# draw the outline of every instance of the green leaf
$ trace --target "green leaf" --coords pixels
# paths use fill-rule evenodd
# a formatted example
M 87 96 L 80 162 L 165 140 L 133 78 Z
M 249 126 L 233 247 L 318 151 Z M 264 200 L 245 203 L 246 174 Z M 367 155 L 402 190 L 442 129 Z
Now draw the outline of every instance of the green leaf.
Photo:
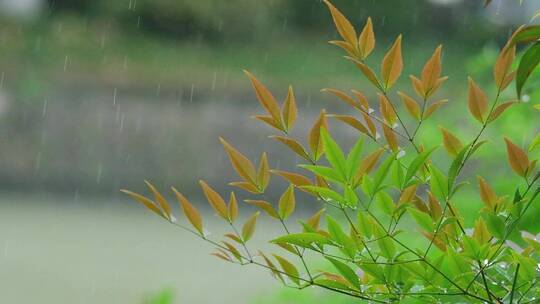
M 338 172 L 334 169 L 329 167 L 317 165 L 302 165 L 304 164 L 298 166 L 312 172 L 326 179 L 339 183 L 344 183 L 345 181 L 344 177 Z
M 346 161 L 347 175 L 347 179 L 349 180 L 354 176 L 357 171 L 362 159 L 361 160 L 361 156 L 362 148 L 364 143 L 364 139 L 363 137 L 359 137 L 352 149 L 350 151 L 347 157 Z
M 287 218 L 294 212 L 295 208 L 295 204 L 294 187 L 293 185 L 289 185 L 288 189 L 284 192 L 280 198 L 279 203 L 279 208 L 278 212 L 281 219 L 285 219 Z
M 324 236 L 318 233 L 313 233 L 308 232 L 302 233 L 290 234 L 279 237 L 271 241 L 273 243 L 287 243 L 298 246 L 306 248 L 312 248 L 312 245 L 315 244 L 321 246 L 326 244 L 330 244 L 330 241 Z
M 329 162 L 341 175 L 345 179 L 347 175 L 346 162 L 344 155 L 341 149 L 337 144 L 331 137 L 326 128 L 321 128 L 321 138 L 324 145 L 325 156 Z
M 341 227 L 331 216 L 327 215 L 326 218 L 329 233 L 333 241 L 340 245 L 349 256 L 353 258 L 356 252 L 356 246 L 353 240 L 343 231 Z
M 419 226 L 431 233 L 435 230 L 435 228 L 432 219 L 430 215 L 419 210 L 411 207 L 410 207 L 406 209 L 408 210 L 408 211 Z
M 395 208 L 395 205 L 391 196 L 385 192 L 381 191 L 376 195 L 377 201 L 378 202 L 381 209 L 385 214 L 392 216 L 394 212 Z
M 358 198 L 355 191 L 353 190 L 351 186 L 347 185 L 346 185 L 344 190 L 344 194 L 345 202 L 349 207 L 354 208 L 357 206 L 358 202 Z
M 394 163 L 393 167 L 394 167 L 392 171 L 393 175 L 394 183 L 400 188 L 402 187 L 405 181 L 404 179 L 405 177 L 405 173 L 401 162 L 400 159 L 397 159 Z
M 369 264 L 365 263 L 367 264 L 359 264 L 358 266 L 364 271 L 373 277 L 383 282 L 385 281 L 384 271 L 383 270 L 379 265 L 373 264 Z
M 430 186 L 432 192 L 435 196 L 444 201 L 447 198 L 448 194 L 448 178 L 438 169 L 435 166 L 431 165 L 429 167 L 431 175 Z
M 526 50 L 520 61 L 517 71 L 516 80 L 516 88 L 518 96 L 521 97 L 522 90 L 527 80 L 532 73 L 535 68 L 540 64 L 540 42 L 536 42 Z
M 378 238 L 377 243 L 381 251 L 381 255 L 387 258 L 388 259 L 392 259 L 394 256 L 396 252 L 395 246 L 393 240 L 388 236 L 387 235 L 383 228 L 381 228 L 378 224 L 374 224 L 373 228 L 373 232 L 375 237 Z
M 448 189 L 452 190 L 455 181 L 459 172 L 457 171 L 459 170 L 464 159 L 472 144 L 473 143 L 470 143 L 462 148 L 459 153 L 458 153 L 454 159 L 448 172 Z
M 345 198 L 336 192 L 328 188 L 315 186 L 301 186 L 300 188 L 308 190 L 316 193 L 322 197 L 325 201 L 333 201 L 337 202 L 341 204 L 346 204 L 347 202 Z
M 390 168 L 394 161 L 394 157 L 392 156 L 386 159 L 377 169 L 373 182 L 373 190 L 375 193 L 379 190 L 380 186 L 388 174 L 390 170 Z
M 358 290 L 360 290 L 360 282 L 358 277 L 354 271 L 353 269 L 352 269 L 346 264 L 342 262 L 332 258 L 328 257 L 325 258 L 330 261 L 343 277 L 349 282 Z
M 500 217 L 494 214 L 490 213 L 482 213 L 482 215 L 485 221 L 489 231 L 491 234 L 499 239 L 503 239 L 505 235 L 505 227 L 504 220 Z
M 411 163 L 409 167 L 405 176 L 405 184 L 409 184 L 410 181 L 415 175 L 420 168 L 425 162 L 431 154 L 437 147 L 435 147 L 421 153 L 417 156 L 415 158 Z
M 540 40 L 540 26 L 538 25 L 531 25 L 533 26 L 528 26 L 520 30 L 513 38 L 510 45 L 514 45 L 518 43 L 526 43 L 535 41 Z
M 529 151 L 532 151 L 540 147 L 540 134 L 539 132 L 530 144 L 529 147 Z
M 242 237 L 244 242 L 247 242 L 253 235 L 255 231 L 255 228 L 258 216 L 260 215 L 260 212 L 255 212 L 245 223 L 242 229 Z
M 287 260 L 279 255 L 273 254 L 273 255 L 276 259 L 280 265 L 283 270 L 288 276 L 292 281 L 299 285 L 300 284 L 299 273 L 295 266 Z
M 372 235 L 372 222 L 370 216 L 367 212 L 363 211 L 359 211 L 357 216 L 358 220 L 358 230 L 361 235 L 365 237 L 370 238 Z

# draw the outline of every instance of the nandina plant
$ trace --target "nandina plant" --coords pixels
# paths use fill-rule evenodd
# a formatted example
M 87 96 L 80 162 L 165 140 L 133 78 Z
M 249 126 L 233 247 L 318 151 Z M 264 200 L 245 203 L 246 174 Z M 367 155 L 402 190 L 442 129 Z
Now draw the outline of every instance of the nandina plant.
M 292 87 L 281 106 L 267 88 L 251 73 L 246 72 L 265 114 L 254 116 L 277 131 L 271 137 L 302 159 L 298 166 L 287 171 L 270 169 L 266 153 L 262 153 L 257 166 L 227 141 L 220 138 L 239 180 L 228 184 L 251 197 L 244 202 L 260 209 L 239 227 L 237 221 L 240 207 L 234 190 L 227 200 L 204 181 L 199 181 L 203 192 L 215 213 L 231 228 L 220 238 L 211 238 L 197 209 L 181 192 L 172 188 L 190 227 L 177 221 L 167 200 L 153 185 L 147 182 L 152 198 L 125 190 L 126 194 L 169 222 L 191 232 L 217 248 L 213 255 L 228 262 L 243 265 L 255 265 L 266 269 L 286 286 L 299 289 L 314 286 L 374 303 L 406 302 L 411 303 L 524 303 L 535 302 L 540 293 L 539 278 L 540 243 L 530 234 L 520 233 L 521 221 L 540 194 L 538 183 L 540 175 L 527 151 L 505 136 L 507 160 L 501 160 L 500 165 L 508 164 L 521 181 L 510 194 L 491 187 L 489 179 L 479 175 L 472 181 L 461 173 L 478 150 L 488 146 L 484 133 L 507 110 L 520 101 L 503 99 L 516 75 L 513 65 L 518 37 L 523 37 L 523 28 L 518 29 L 501 51 L 493 69 L 494 92 L 486 92 L 470 77 L 468 81 L 468 110 L 478 126 L 468 139 L 460 139 L 447 128 L 441 127 L 441 142 L 422 142 L 419 134 L 432 115 L 448 103 L 436 95 L 447 78 L 443 76 L 441 66 L 442 46 L 437 47 L 418 76 L 410 76 L 412 94 L 393 90 L 402 72 L 403 64 L 401 49 L 402 37 L 398 36 L 383 58 L 378 75 L 368 59 L 375 47 L 375 37 L 372 22 L 369 18 L 359 34 L 342 13 L 326 0 L 341 40 L 329 42 L 344 50 L 346 57 L 367 79 L 378 96 L 378 112 L 362 91 L 352 90 L 350 94 L 334 89 L 323 90 L 348 104 L 357 114 L 330 114 L 322 110 L 307 136 L 307 144 L 291 135 L 297 116 L 297 107 Z M 276 245 L 275 252 L 255 251 L 250 244 L 261 212 L 283 228 L 283 234 L 268 241 Z M 353 127 L 358 133 L 358 138 L 346 154 L 328 130 L 328 119 Z M 483 207 L 478 214 L 461 214 L 455 203 L 456 195 L 466 187 L 476 190 Z M 298 219 L 300 229 L 292 230 L 290 217 L 294 214 L 298 190 L 312 198 L 309 206 L 321 206 L 310 218 Z M 264 198 L 272 175 L 289 183 L 276 203 Z M 321 261 L 329 261 L 326 270 L 321 270 Z M 529 150 L 538 147 L 538 140 Z

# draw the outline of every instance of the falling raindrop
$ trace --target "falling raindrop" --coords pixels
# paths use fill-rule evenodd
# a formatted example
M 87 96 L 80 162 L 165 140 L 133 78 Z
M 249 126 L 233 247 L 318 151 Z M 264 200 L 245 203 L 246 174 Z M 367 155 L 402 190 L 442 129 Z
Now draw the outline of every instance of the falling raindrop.
M 44 101 L 42 111 L 42 117 L 45 117 L 46 116 L 48 103 L 47 99 L 44 99 Z
M 191 89 L 189 101 L 191 103 L 193 100 L 194 90 L 194 86 L 196 85 L 192 84 L 191 87 Z
M 69 57 L 67 54 L 65 57 L 63 70 L 66 71 L 69 63 Z
M 211 86 L 211 90 L 214 91 L 216 86 L 217 74 L 217 72 L 214 72 L 213 77 L 212 85 Z
M 99 184 L 100 184 L 101 179 L 102 175 L 102 170 L 103 170 L 101 162 L 98 166 L 97 174 L 96 179 L 96 183 Z
M 117 88 L 114 88 L 113 93 L 113 106 L 116 105 L 117 93 Z

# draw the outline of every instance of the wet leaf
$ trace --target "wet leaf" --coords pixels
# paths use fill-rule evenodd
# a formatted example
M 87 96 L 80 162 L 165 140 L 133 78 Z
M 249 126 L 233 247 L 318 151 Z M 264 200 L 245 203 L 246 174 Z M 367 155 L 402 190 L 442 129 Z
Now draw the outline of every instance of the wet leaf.
M 397 153 L 399 149 L 398 144 L 398 140 L 396 135 L 393 129 L 389 128 L 387 125 L 383 125 L 383 133 L 386 140 L 392 152 Z
M 299 285 L 300 283 L 300 277 L 298 271 L 294 265 L 290 262 L 284 258 L 278 255 L 274 254 L 273 255 L 276 259 L 280 265 L 282 269 L 292 281 Z
M 146 181 L 145 182 L 147 186 L 151 191 L 154 195 L 155 200 L 158 204 L 165 215 L 169 221 L 171 218 L 171 208 L 167 201 L 166 200 L 161 194 L 150 182 Z
M 346 161 L 343 152 L 337 143 L 333 139 L 325 128 L 320 129 L 321 134 L 321 138 L 324 145 L 325 155 L 328 161 L 336 170 L 341 176 L 341 177 L 345 179 L 347 174 Z
M 355 29 L 352 25 L 343 14 L 328 1 L 324 0 L 325 3 L 328 7 L 330 11 L 335 24 L 336 28 L 338 32 L 345 41 L 356 48 L 358 42 Z
M 393 126 L 397 121 L 397 115 L 395 111 L 394 112 L 394 108 L 388 99 L 384 94 L 379 94 L 379 102 L 381 115 L 382 115 L 384 119 L 389 125 L 389 126 Z
M 261 156 L 259 164 L 259 166 L 257 174 L 257 183 L 263 192 L 266 189 L 269 183 L 270 179 L 270 172 L 266 152 L 264 152 Z
M 208 201 L 217 214 L 224 219 L 228 220 L 228 213 L 227 206 L 224 201 L 222 197 L 205 182 L 201 179 L 199 182 L 202 189 Z
M 288 130 L 292 129 L 296 121 L 297 117 L 297 108 L 294 94 L 293 90 L 291 86 L 289 86 L 288 93 L 288 94 L 283 105 L 282 110 L 283 121 L 285 126 L 285 129 Z
M 346 124 L 352 127 L 360 132 L 369 136 L 371 136 L 370 132 L 367 128 L 367 127 L 362 124 L 362 122 L 361 122 L 352 116 L 348 115 L 328 115 L 329 117 L 334 118 L 345 123 Z
M 489 232 L 486 223 L 481 217 L 476 220 L 473 233 L 473 238 L 478 241 L 481 245 L 485 244 L 489 242 L 491 238 L 491 234 Z
M 439 127 L 443 135 L 443 143 L 446 150 L 449 154 L 455 157 L 457 156 L 462 149 L 463 148 L 463 144 L 461 142 L 456 136 L 446 129 L 442 127 Z
M 312 185 L 312 184 L 311 180 L 304 176 L 296 173 L 289 172 L 278 170 L 271 170 L 270 172 L 273 174 L 280 176 L 288 181 L 297 187 L 308 185 Z
M 307 160 L 311 160 L 309 155 L 301 144 L 297 141 L 288 137 L 278 136 L 270 136 L 270 138 L 277 140 L 281 142 L 287 146 L 294 152 L 303 158 Z
M 271 217 L 277 219 L 281 218 L 280 217 L 277 212 L 273 207 L 272 204 L 268 203 L 267 201 L 261 200 L 245 200 L 245 202 L 251 205 L 257 206 L 258 207 L 264 211 Z
M 422 81 L 423 87 L 425 91 L 425 98 L 426 98 L 433 94 L 437 85 L 437 81 L 439 80 L 441 73 L 442 68 L 441 63 L 441 57 L 442 47 L 440 44 L 436 49 L 431 57 L 427 62 L 424 67 L 422 73 Z
M 356 290 L 360 290 L 360 282 L 358 276 L 353 269 L 352 269 L 346 264 L 336 259 L 328 257 L 325 258 L 330 261 L 339 272 Z
M 398 95 L 400 96 L 402 101 L 405 106 L 406 109 L 410 115 L 418 121 L 420 120 L 422 115 L 422 111 L 420 107 L 416 101 L 413 98 L 402 92 L 398 91 Z
M 516 46 L 508 47 L 510 46 L 505 46 L 501 51 L 496 61 L 493 72 L 494 81 L 498 88 L 502 90 L 505 86 L 504 87 L 506 77 L 510 73 L 510 69 L 514 60 L 516 51 Z
M 326 209 L 323 208 L 310 217 L 307 221 L 307 224 L 311 226 L 314 230 L 317 230 L 319 228 L 320 220 L 322 215 L 325 211 Z
M 243 178 L 245 181 L 256 185 L 256 172 L 254 167 L 250 160 L 238 151 L 222 138 L 220 136 L 220 140 L 229 157 L 229 159 L 233 168 L 241 178 Z
M 192 225 L 199 233 L 201 235 L 203 235 L 203 223 L 200 214 L 196 208 L 178 191 L 172 186 L 172 191 L 174 192 L 179 203 L 183 211 L 185 216 Z
M 332 243 L 326 238 L 322 235 L 318 233 L 297 233 L 293 234 L 288 234 L 277 238 L 271 241 L 273 243 L 286 243 L 298 246 L 305 248 L 312 248 L 313 244 L 319 245 L 319 246 Z
M 427 108 L 424 114 L 424 119 L 425 119 L 429 118 L 432 114 L 448 102 L 448 100 L 444 99 L 442 100 L 440 100 L 433 103 Z
M 295 208 L 295 201 L 294 188 L 291 184 L 285 192 L 284 192 L 280 198 L 279 203 L 279 215 L 281 219 L 285 219 L 287 218 L 294 212 Z
M 494 210 L 495 205 L 497 202 L 498 198 L 496 194 L 484 179 L 480 176 L 477 177 L 477 178 L 479 186 L 481 199 L 488 208 L 490 210 Z
M 527 173 L 529 166 L 529 160 L 527 155 L 523 149 L 516 145 L 507 138 L 505 136 L 505 143 L 506 141 L 508 159 L 511 166 L 514 171 L 520 176 L 525 177 Z
M 432 233 L 435 229 L 435 227 L 433 223 L 433 221 L 430 215 L 417 209 L 411 207 L 407 208 L 407 209 L 417 224 L 421 227 L 428 232 Z
M 151 200 L 141 195 L 131 191 L 122 189 L 124 190 L 120 191 L 128 195 L 133 199 L 141 204 L 150 210 L 162 217 L 168 220 L 166 216 L 160 208 Z
M 249 77 L 258 99 L 260 103 L 267 112 L 274 120 L 276 125 L 282 126 L 283 124 L 281 120 L 281 116 L 279 106 L 275 98 L 269 90 L 254 76 L 248 71 L 244 70 L 244 73 Z
M 323 109 L 320 114 L 318 118 L 311 129 L 309 135 L 309 143 L 312 154 L 315 160 L 318 160 L 320 156 L 324 153 L 323 143 L 320 135 L 321 131 L 321 127 L 327 129 L 328 127 L 327 123 L 325 110 Z
M 347 59 L 351 60 L 370 82 L 376 87 L 382 90 L 383 88 L 380 83 L 374 71 L 365 64 L 353 58 L 349 58 Z
M 343 101 L 349 105 L 357 109 L 361 110 L 364 108 L 363 107 L 362 103 L 356 100 L 350 96 L 343 92 L 335 89 L 331 89 L 327 88 L 320 91 L 330 93 L 336 96 Z
M 488 100 L 486 95 L 482 89 L 476 84 L 472 78 L 469 78 L 469 93 L 468 102 L 469 110 L 473 117 L 479 121 L 480 123 L 484 123 L 485 116 L 488 110 Z
M 236 197 L 234 192 L 231 192 L 230 195 L 228 207 L 228 217 L 231 222 L 234 222 L 236 219 L 238 215 L 238 205 Z
M 526 50 L 521 59 L 517 70 L 516 81 L 516 89 L 519 97 L 521 97 L 522 90 L 526 82 L 532 73 L 535 68 L 540 64 L 540 42 L 536 42 Z
M 366 59 L 371 53 L 373 50 L 375 46 L 375 37 L 371 17 L 368 17 L 367 21 L 361 33 L 360 33 L 358 41 L 359 41 L 359 46 L 360 54 L 362 59 Z
M 518 101 L 515 100 L 511 101 L 505 102 L 497 106 L 490 115 L 487 121 L 490 122 L 495 120 L 496 119 L 508 109 L 508 108 L 517 103 L 517 102 Z
M 402 37 L 400 34 L 393 45 L 383 58 L 381 66 L 381 73 L 384 84 L 385 90 L 389 89 L 397 80 L 401 74 L 403 66 L 402 56 L 401 49 L 401 41 Z
M 245 223 L 243 226 L 242 231 L 242 238 L 244 242 L 245 242 L 249 241 L 252 237 L 255 231 L 257 219 L 260 213 L 261 212 L 255 212 Z

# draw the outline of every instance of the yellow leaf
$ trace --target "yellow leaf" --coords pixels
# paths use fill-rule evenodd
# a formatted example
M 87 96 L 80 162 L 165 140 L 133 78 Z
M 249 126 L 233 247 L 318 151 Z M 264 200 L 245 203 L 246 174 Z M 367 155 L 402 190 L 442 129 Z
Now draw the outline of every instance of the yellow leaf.
M 443 127 L 439 127 L 442 133 L 443 137 L 443 143 L 445 148 L 449 154 L 453 156 L 457 156 L 462 149 L 463 145 L 459 139 L 449 131 Z
M 516 46 L 509 47 L 507 44 L 501 51 L 496 61 L 493 72 L 493 75 L 496 86 L 501 90 L 505 87 L 505 80 L 510 71 L 510 69 L 514 60 L 516 51 Z
M 279 215 L 282 220 L 286 219 L 287 218 L 294 212 L 295 208 L 295 201 L 294 188 L 291 184 L 285 192 L 284 192 L 280 198 L 279 203 Z
M 387 125 L 383 125 L 383 133 L 391 150 L 395 153 L 398 152 L 398 140 L 395 133 L 393 129 L 389 128 Z
M 244 242 L 246 242 L 251 239 L 255 231 L 255 230 L 257 219 L 260 214 L 260 212 L 255 212 L 245 223 L 242 229 L 242 237 Z
M 368 17 L 367 21 L 362 31 L 359 36 L 359 46 L 360 54 L 362 59 L 366 59 L 373 50 L 375 46 L 375 38 L 371 17 Z
M 488 110 L 488 100 L 486 95 L 480 87 L 476 84 L 472 78 L 469 78 L 469 89 L 468 104 L 470 113 L 476 118 L 479 122 L 484 123 L 484 119 L 486 114 Z
M 282 115 L 286 130 L 288 130 L 292 129 L 296 120 L 297 116 L 297 107 L 296 105 L 295 98 L 293 90 L 291 86 L 289 86 L 288 94 L 283 105 L 282 110 Z
M 261 192 L 255 185 L 247 182 L 230 182 L 229 185 L 240 188 L 248 192 L 255 194 L 260 194 Z
M 419 121 L 421 119 L 422 111 L 420 107 L 416 101 L 413 98 L 402 92 L 398 91 L 398 94 L 401 98 L 409 114 L 414 118 Z
M 329 41 L 330 44 L 335 45 L 341 48 L 346 51 L 349 56 L 356 57 L 356 51 L 353 45 L 345 41 L 340 41 L 332 40 L 334 41 Z
M 400 35 L 396 40 L 393 45 L 383 58 L 381 68 L 381 72 L 382 78 L 384 82 L 384 86 L 385 90 L 389 89 L 396 81 L 399 77 L 402 71 L 403 65 L 401 49 L 401 42 L 402 36 Z
M 225 235 L 224 233 L 224 236 L 240 244 L 242 244 L 242 240 L 235 234 L 230 233 L 226 233 Z
M 403 189 L 398 202 L 399 205 L 411 202 L 415 197 L 418 186 L 419 185 L 415 184 Z
M 284 258 L 278 255 L 274 254 L 273 255 L 276 259 L 280 265 L 283 270 L 291 280 L 297 284 L 300 284 L 300 279 L 298 271 L 294 265 Z
M 429 118 L 432 114 L 449 101 L 445 99 L 442 100 L 440 100 L 433 103 L 427 108 L 424 114 L 424 119 L 425 119 Z
M 235 246 L 225 241 L 222 241 L 222 242 L 226 247 L 231 254 L 240 262 L 242 262 L 242 256 L 241 254 Z
M 374 71 L 365 64 L 353 58 L 349 58 L 347 59 L 351 60 L 370 82 L 376 87 L 382 90 L 383 89 Z
M 225 202 L 222 197 L 205 182 L 201 179 L 199 182 L 202 189 L 209 203 L 219 216 L 227 220 L 228 220 L 228 211 Z
M 351 91 L 356 97 L 360 103 L 362 108 L 366 111 L 369 111 L 369 104 L 367 99 L 364 94 L 360 92 L 355 90 L 351 90 Z
M 481 245 L 487 244 L 490 240 L 491 239 L 491 235 L 488 230 L 487 226 L 484 220 L 481 217 L 476 220 L 473 233 L 473 238 L 478 241 Z
M 358 120 L 352 116 L 348 115 L 329 115 L 329 117 L 335 118 L 345 123 L 359 131 L 369 136 L 370 136 L 370 133 L 366 127 Z
M 279 106 L 275 98 L 269 90 L 248 71 L 244 70 L 244 73 L 249 77 L 258 99 L 262 106 L 275 121 L 277 125 L 282 125 L 281 116 Z
M 309 155 L 305 150 L 303 146 L 297 141 L 293 139 L 287 137 L 279 136 L 270 136 L 270 138 L 277 140 L 281 142 L 290 148 L 290 149 L 303 158 L 309 161 L 310 160 L 310 156 Z
M 271 271 L 272 275 L 273 276 L 278 279 L 284 282 L 283 278 L 281 274 L 277 269 L 277 268 L 271 260 L 261 251 L 258 252 L 258 253 L 264 260 L 266 264 Z
M 351 97 L 345 93 L 341 91 L 334 89 L 329 89 L 327 88 L 320 91 L 325 92 L 327 92 L 332 94 L 336 96 L 351 106 L 357 109 L 362 110 L 363 107 L 361 103 Z
M 326 209 L 323 208 L 310 217 L 306 222 L 309 226 L 315 230 L 318 230 L 320 222 L 321 217 L 323 213 L 324 213 Z
M 422 73 L 422 81 L 423 87 L 425 91 L 425 99 L 434 93 L 434 89 L 440 77 L 441 71 L 442 70 L 441 63 L 441 57 L 442 47 L 441 45 L 437 47 L 432 56 L 427 62 L 424 67 Z
M 261 209 L 266 212 L 269 216 L 273 218 L 278 219 L 280 218 L 278 214 L 275 210 L 271 204 L 263 200 L 245 200 L 245 202 L 249 204 L 257 207 Z
M 369 115 L 365 113 L 362 113 L 362 115 L 371 134 L 372 139 L 373 138 L 377 138 L 377 130 L 375 124 Z
M 203 236 L 203 226 L 202 219 L 197 209 L 178 191 L 172 186 L 172 191 L 174 192 L 179 203 L 183 211 L 185 216 L 195 229 Z
M 478 184 L 479 184 L 480 194 L 482 200 L 488 208 L 490 210 L 494 210 L 494 208 L 498 200 L 498 198 L 496 194 L 483 178 L 481 176 L 477 176 Z
M 419 97 L 424 98 L 425 98 L 425 91 L 426 91 L 421 80 L 416 77 L 412 75 L 409 75 L 410 81 L 411 79 L 412 86 L 415 92 Z
M 264 115 L 256 115 L 251 117 L 254 118 L 263 122 L 281 131 L 284 131 L 281 125 L 275 121 L 273 117 Z
M 444 241 L 443 241 L 437 236 L 436 238 L 432 233 L 424 232 L 426 231 L 421 231 L 422 234 L 430 241 L 432 241 L 434 245 L 442 251 L 445 252 L 447 251 L 447 247 Z
M 355 28 L 352 25 L 342 13 L 329 2 L 330 1 L 325 0 L 324 2 L 328 7 L 330 11 L 338 32 L 344 40 L 355 48 L 358 44 Z
M 133 199 L 141 204 L 150 210 L 162 217 L 168 220 L 166 216 L 160 208 L 151 200 L 139 194 L 135 193 L 131 191 L 122 189 L 121 192 L 122 192 L 128 195 Z
M 527 173 L 529 166 L 529 160 L 527 155 L 524 150 L 519 147 L 513 143 L 507 138 L 505 138 L 507 149 L 508 159 L 511 166 L 514 171 L 520 176 L 525 177 Z
M 256 185 L 256 176 L 255 169 L 251 161 L 233 147 L 226 141 L 220 137 L 220 140 L 224 147 L 229 157 L 232 166 L 239 176 L 245 180 L 245 181 Z
M 487 121 L 490 122 L 495 120 L 496 119 L 508 109 L 508 108 L 517 103 L 516 99 L 512 101 L 509 101 L 501 104 L 496 107 L 490 115 Z
M 171 220 L 171 208 L 167 201 L 165 199 L 161 194 L 150 182 L 146 181 L 145 182 L 146 184 L 153 194 L 154 194 L 155 200 L 159 205 L 167 218 L 167 219 Z
M 238 215 L 238 205 L 235 193 L 231 191 L 230 195 L 228 207 L 228 217 L 231 223 L 235 221 Z
M 309 142 L 310 148 L 312 152 L 313 157 L 316 161 L 324 152 L 322 140 L 320 136 L 320 129 L 323 128 L 327 129 L 327 123 L 325 110 L 323 109 L 320 114 L 318 118 L 311 129 L 309 135 Z
M 391 126 L 393 126 L 397 121 L 397 115 L 393 107 L 390 102 L 385 95 L 381 94 L 379 94 L 379 100 L 380 110 L 381 114 L 386 122 Z
M 258 171 L 257 176 L 257 182 L 262 192 L 263 191 L 267 188 L 270 180 L 270 174 L 268 162 L 266 153 L 264 152 L 261 157 L 260 159 Z
M 270 172 L 273 174 L 280 176 L 288 181 L 297 187 L 307 186 L 308 185 L 312 185 L 312 182 L 306 177 L 302 175 L 295 173 L 277 170 L 271 170 Z

